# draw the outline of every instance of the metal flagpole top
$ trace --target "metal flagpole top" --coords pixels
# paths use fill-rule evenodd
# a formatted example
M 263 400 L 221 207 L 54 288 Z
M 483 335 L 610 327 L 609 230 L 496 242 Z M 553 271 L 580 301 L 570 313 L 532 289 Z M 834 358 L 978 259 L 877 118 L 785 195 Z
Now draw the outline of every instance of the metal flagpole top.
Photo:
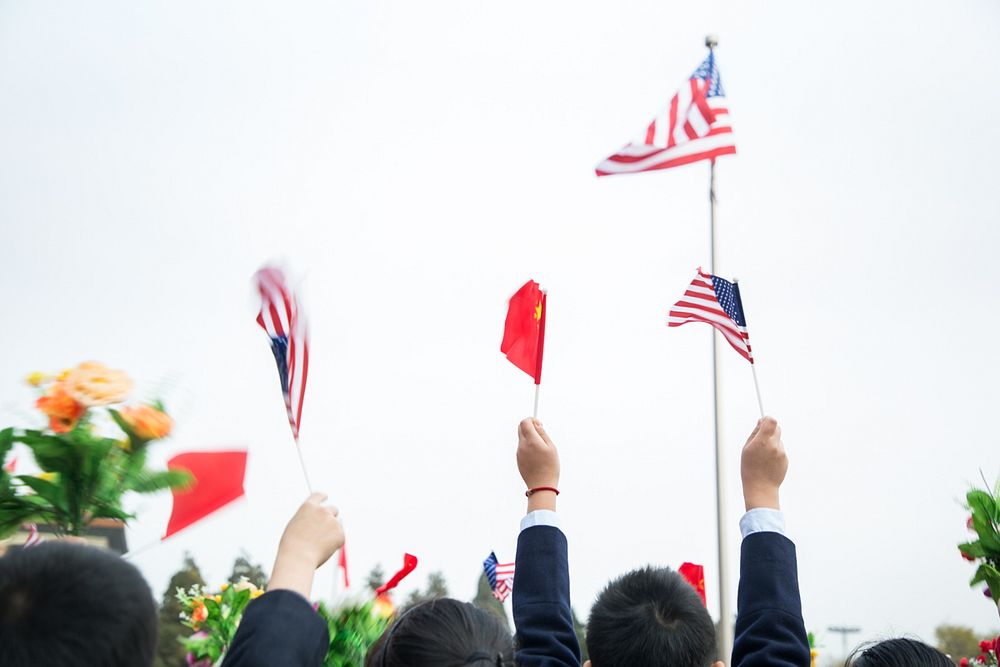
M 712 49 L 718 45 L 718 36 L 711 34 L 705 36 L 705 45 L 710 49 Z

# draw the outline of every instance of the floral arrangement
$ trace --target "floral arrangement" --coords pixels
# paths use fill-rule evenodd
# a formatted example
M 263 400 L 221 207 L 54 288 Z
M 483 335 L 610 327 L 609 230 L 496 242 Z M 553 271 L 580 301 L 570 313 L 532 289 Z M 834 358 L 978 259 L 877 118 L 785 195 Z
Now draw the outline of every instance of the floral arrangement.
M 124 372 L 110 369 L 97 362 L 87 362 L 56 375 L 35 373 L 27 378 L 28 383 L 42 392 L 34 404 L 48 419 L 48 428 L 34 429 L 6 428 L 0 431 L 0 460 L 6 461 L 15 443 L 23 443 L 29 448 L 42 473 L 37 475 L 14 475 L 11 463 L 0 469 L 0 538 L 7 536 L 26 523 L 50 524 L 60 534 L 81 535 L 93 520 L 103 518 L 125 521 L 135 518 L 122 508 L 122 498 L 126 492 L 150 493 L 187 484 L 191 476 L 183 471 L 153 471 L 146 467 L 148 444 L 168 436 L 174 424 L 161 403 L 143 404 L 117 409 L 108 406 L 124 403 L 132 390 L 132 381 Z M 102 435 L 115 427 L 121 432 L 115 437 Z
M 969 586 L 985 583 L 984 594 L 1000 606 L 1000 483 L 993 491 L 974 488 L 969 491 L 966 497 L 968 508 L 971 513 L 967 521 L 967 528 L 976 534 L 977 539 L 957 545 L 961 554 L 967 561 L 979 564 Z
M 220 664 L 239 627 L 242 618 L 248 603 L 264 593 L 244 578 L 235 585 L 224 584 L 215 593 L 196 585 L 185 591 L 179 588 L 176 595 L 182 606 L 181 622 L 195 633 L 182 641 L 188 653 L 186 662 L 193 667 L 211 667 Z M 316 612 L 327 622 L 330 639 L 329 651 L 323 663 L 324 667 L 361 667 L 369 648 L 379 639 L 392 620 L 392 607 L 379 600 L 370 600 L 365 602 L 350 602 L 332 609 L 322 602 L 315 604 Z
M 959 663 L 960 667 L 967 667 L 976 665 L 997 666 L 1000 662 L 997 655 L 1000 654 L 1000 636 L 992 640 L 985 640 L 980 642 L 980 655 L 973 658 L 961 658 Z
M 376 599 L 360 603 L 349 603 L 331 610 L 323 603 L 319 603 L 317 611 L 327 621 L 330 639 L 329 650 L 322 667 L 359 667 L 365 664 L 365 657 L 369 649 L 382 635 L 391 622 L 393 612 L 391 604 L 386 605 L 385 601 Z
M 187 591 L 178 589 L 176 594 L 182 609 L 180 617 L 183 624 L 196 632 L 190 637 L 182 641 L 188 653 L 187 664 L 199 667 L 210 667 L 220 661 L 236 634 L 243 614 L 248 603 L 264 593 L 244 577 L 235 585 L 223 584 L 217 593 L 211 593 L 196 584 Z

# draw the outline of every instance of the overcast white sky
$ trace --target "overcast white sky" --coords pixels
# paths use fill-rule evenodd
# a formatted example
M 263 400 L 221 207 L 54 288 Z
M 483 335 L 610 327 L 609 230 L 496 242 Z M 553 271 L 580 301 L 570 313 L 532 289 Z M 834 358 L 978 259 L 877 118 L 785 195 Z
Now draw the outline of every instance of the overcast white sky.
M 392 572 L 408 549 L 422 561 L 402 594 L 440 568 L 457 597 L 470 598 L 485 555 L 512 558 L 524 497 L 514 460 L 516 422 L 531 410 L 532 383 L 498 353 L 507 296 L 531 276 L 550 290 L 542 416 L 562 452 L 561 512 L 570 542 L 574 605 L 583 615 L 608 577 L 646 563 L 703 562 L 714 614 L 716 548 L 708 327 L 666 328 L 666 311 L 708 256 L 707 163 L 651 174 L 597 180 L 593 165 L 638 132 L 704 56 L 704 33 L 715 32 L 740 154 L 719 161 L 720 274 L 740 278 L 766 409 L 782 420 L 791 466 L 782 499 L 797 547 L 806 624 L 837 649 L 829 624 L 858 624 L 866 637 L 907 632 L 927 637 L 941 621 L 993 629 L 997 610 L 966 583 L 972 572 L 954 546 L 966 537 L 961 499 L 969 482 L 1000 473 L 995 421 L 1000 360 L 991 338 L 1000 327 L 993 291 L 999 279 L 996 155 L 1000 149 L 1000 4 L 992 0 L 961 2 L 863 2 L 429 1 L 83 3 L 0 0 L 0 297 L 8 314 L 0 339 L 0 414 L 4 423 L 37 424 L 23 375 L 95 358 L 134 374 L 141 396 L 162 395 L 179 422 L 174 437 L 155 448 L 161 462 L 179 451 L 244 446 L 251 451 L 246 500 L 135 559 L 159 595 L 189 549 L 212 581 L 221 581 L 241 547 L 269 567 L 284 522 L 304 496 L 268 344 L 256 324 L 249 276 L 266 260 L 282 258 L 299 273 L 312 322 L 313 356 L 301 436 L 313 480 L 344 509 L 353 575 L 359 580 L 377 561 Z M 733 577 L 738 566 L 739 450 L 757 415 L 749 367 L 727 347 L 722 362 Z M 170 497 L 142 498 L 129 542 L 141 546 L 163 533 Z M 331 590 L 332 571 L 318 577 L 316 596 Z

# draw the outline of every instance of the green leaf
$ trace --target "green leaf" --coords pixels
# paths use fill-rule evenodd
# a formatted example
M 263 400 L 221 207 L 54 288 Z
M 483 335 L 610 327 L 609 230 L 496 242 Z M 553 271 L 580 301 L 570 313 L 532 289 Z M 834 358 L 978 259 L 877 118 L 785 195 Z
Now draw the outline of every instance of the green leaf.
M 983 563 L 978 568 L 973 578 L 970 582 L 970 586 L 978 583 L 985 582 L 990 590 L 991 596 L 994 601 L 1000 605 L 1000 571 L 995 567 L 988 563 Z
M 36 494 L 47 501 L 62 514 L 66 514 L 69 512 L 65 496 L 65 491 L 63 487 L 41 478 L 28 475 L 20 475 L 15 478 L 20 481 L 26 486 L 34 490 Z
M 0 431 L 0 462 L 5 462 L 5 458 L 12 448 L 14 443 L 13 428 L 8 427 Z
M 192 481 L 193 477 L 187 470 L 171 470 L 156 472 L 141 470 L 134 474 L 132 479 L 127 482 L 128 488 L 139 493 L 149 493 L 186 486 Z
M 987 554 L 985 548 L 977 541 L 969 542 L 958 545 L 959 551 L 974 558 L 985 558 Z
M 990 493 L 979 489 L 973 489 L 968 492 L 966 497 L 969 507 L 973 510 L 973 515 L 980 514 L 986 519 L 989 520 L 995 516 L 997 507 L 994 499 Z

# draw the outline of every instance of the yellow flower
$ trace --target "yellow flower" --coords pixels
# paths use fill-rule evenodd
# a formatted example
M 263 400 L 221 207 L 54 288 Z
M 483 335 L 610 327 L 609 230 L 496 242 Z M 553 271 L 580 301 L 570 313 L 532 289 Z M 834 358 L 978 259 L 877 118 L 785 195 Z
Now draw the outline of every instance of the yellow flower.
M 52 378 L 50 376 L 44 373 L 36 371 L 27 376 L 25 380 L 31 387 L 38 387 Z
M 50 482 L 54 482 L 58 478 L 58 474 L 54 472 L 43 472 L 39 474 L 38 473 L 37 478 Z
M 147 405 L 143 405 L 136 407 L 128 407 L 121 410 L 121 416 L 135 434 L 135 435 L 144 440 L 152 440 L 164 438 L 170 433 L 173 423 L 172 418 L 162 411 Z
M 124 372 L 110 369 L 102 364 L 95 362 L 84 362 L 67 373 L 64 380 L 69 394 L 76 400 L 82 404 L 89 407 L 118 403 L 122 402 L 128 395 L 132 388 L 132 382 Z
M 220 586 L 220 590 L 223 592 L 225 592 L 229 587 L 229 583 L 227 582 L 228 583 L 224 583 Z
M 56 378 L 57 381 L 64 381 L 69 375 L 72 369 L 64 369 Z
M 250 599 L 255 599 L 259 597 L 264 594 L 264 590 L 260 589 L 256 589 L 251 592 Z
M 221 595 L 215 595 L 213 599 L 214 599 L 217 604 L 221 603 L 222 599 Z

